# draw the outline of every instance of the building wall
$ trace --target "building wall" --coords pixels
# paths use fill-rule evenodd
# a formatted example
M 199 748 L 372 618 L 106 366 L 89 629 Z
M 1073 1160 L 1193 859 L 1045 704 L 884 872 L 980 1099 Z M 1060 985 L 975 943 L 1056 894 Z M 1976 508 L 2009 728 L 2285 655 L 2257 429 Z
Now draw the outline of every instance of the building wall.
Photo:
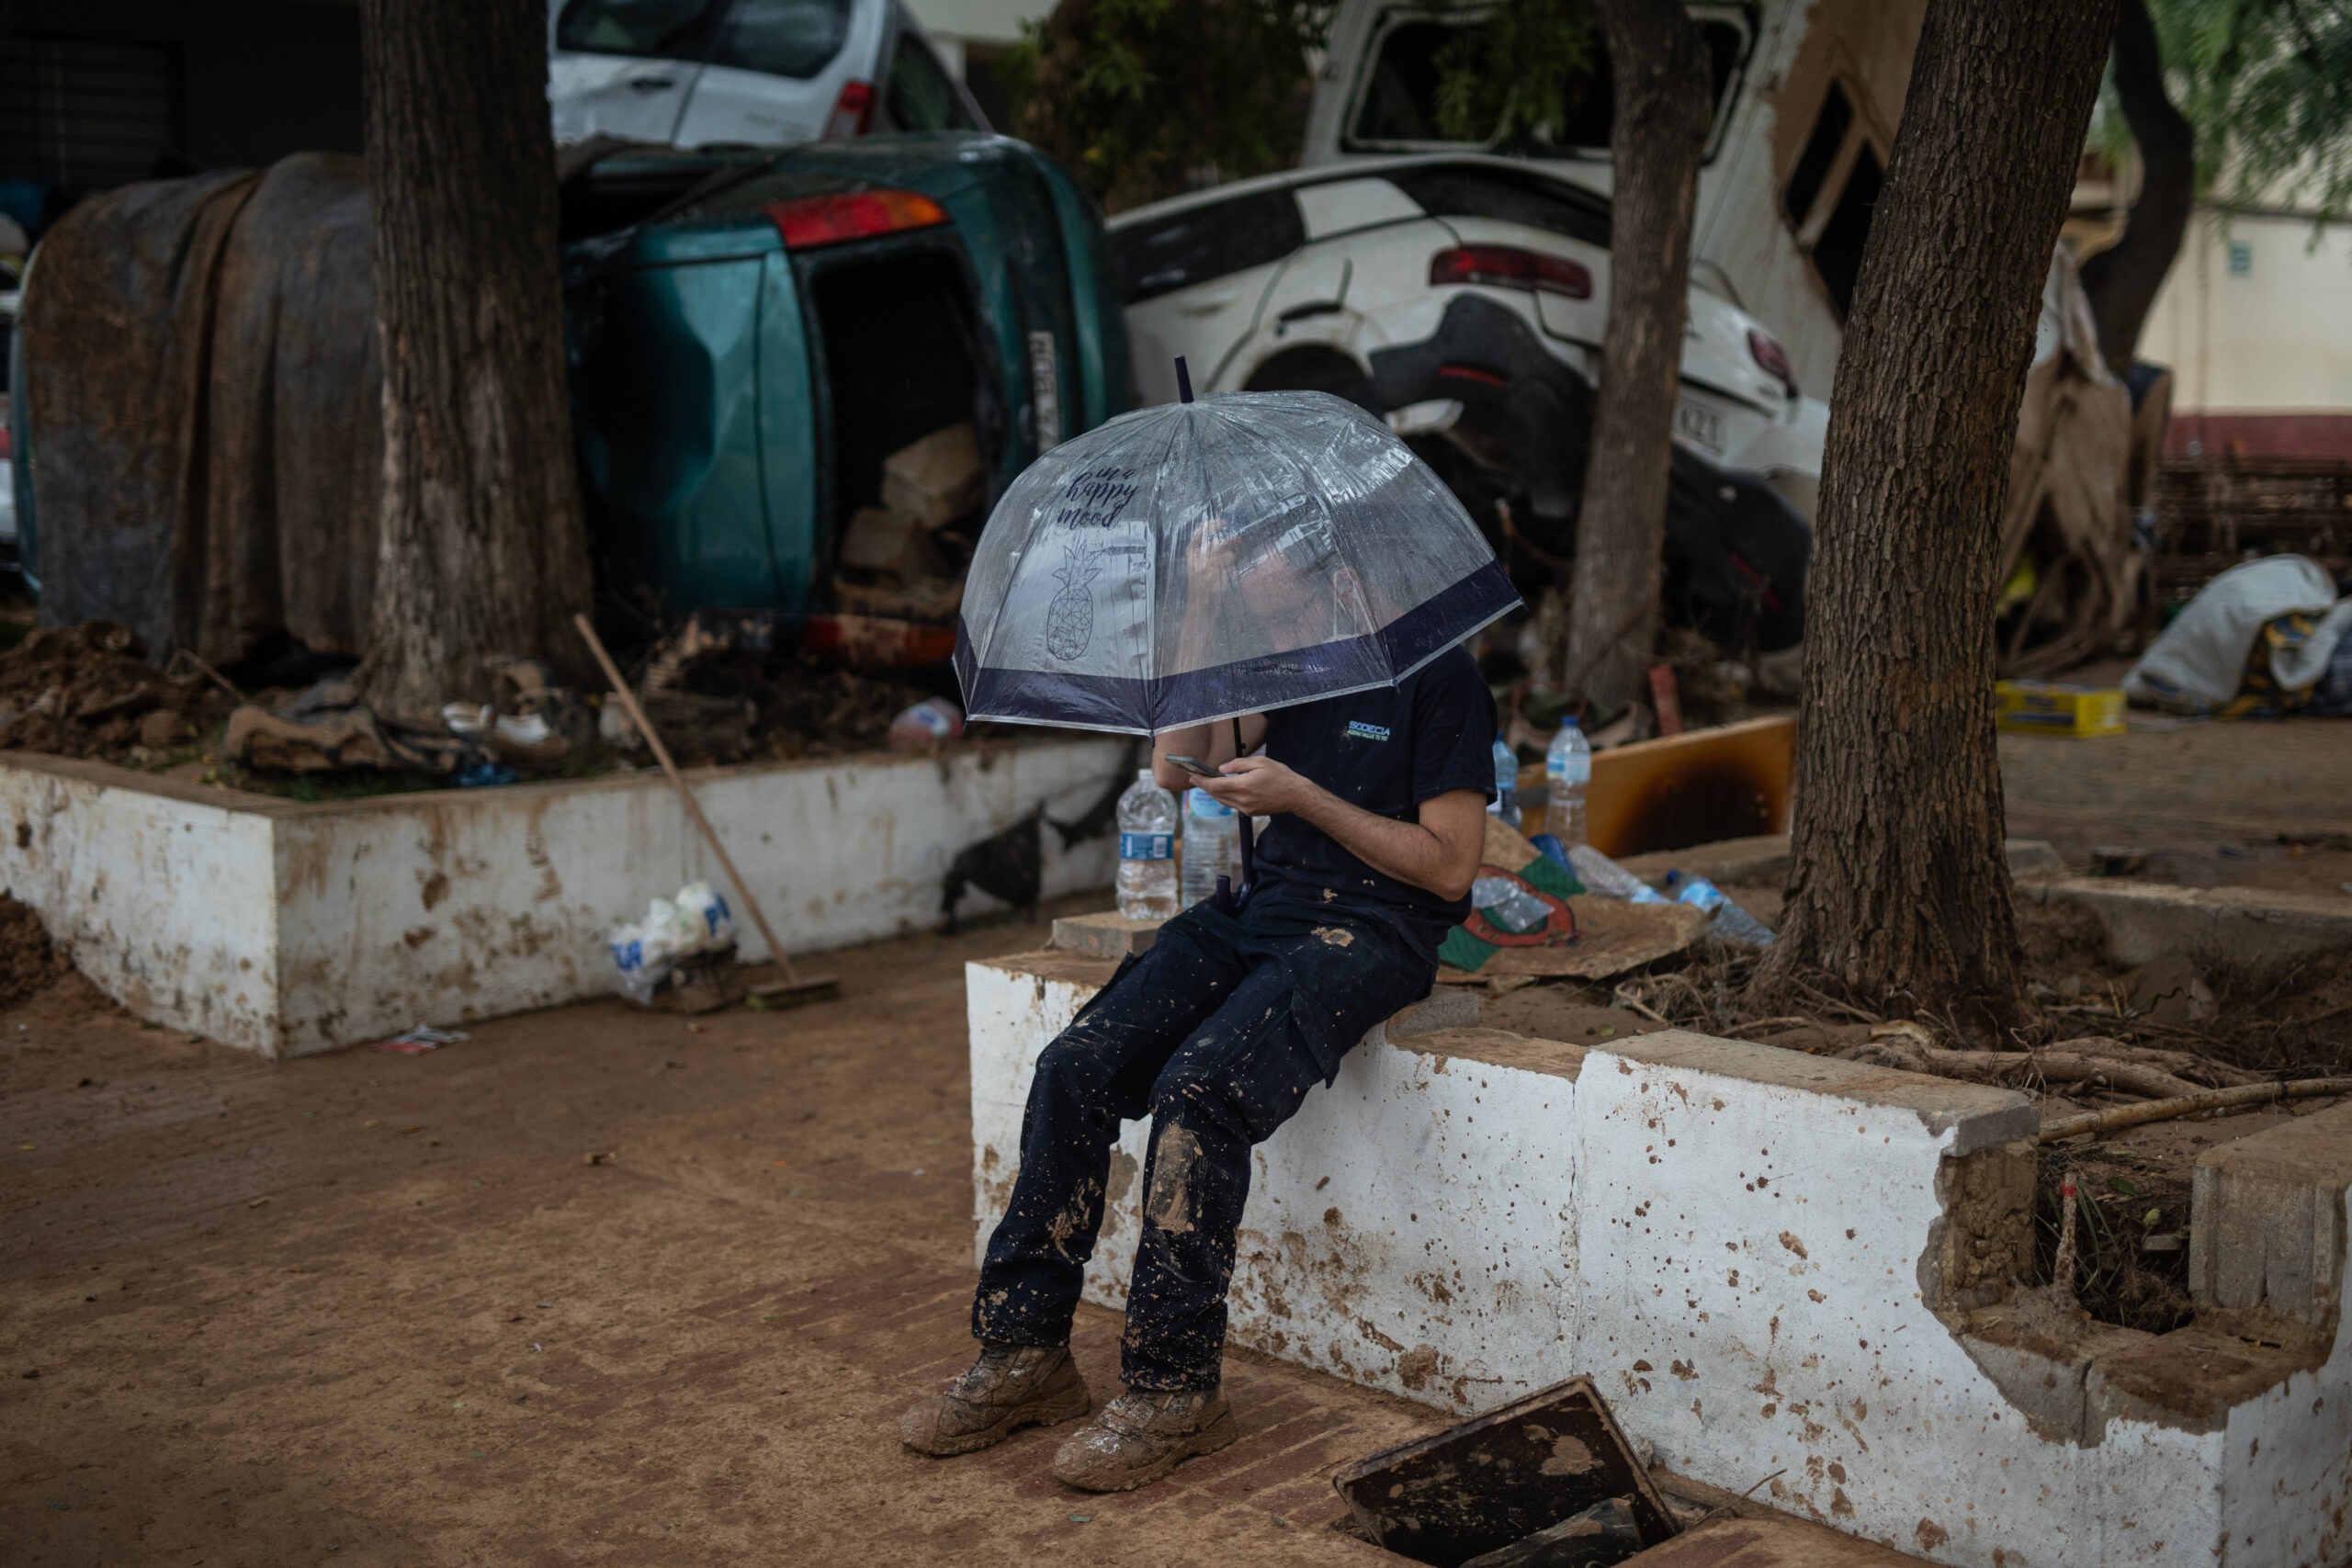
M 2201 209 L 2193 218 L 2179 257 L 2143 328 L 2139 356 L 2174 368 L 2172 448 L 2187 454 L 2352 457 L 2352 232 L 2336 227 L 2315 241 L 2309 220 L 2286 216 L 2229 216 Z

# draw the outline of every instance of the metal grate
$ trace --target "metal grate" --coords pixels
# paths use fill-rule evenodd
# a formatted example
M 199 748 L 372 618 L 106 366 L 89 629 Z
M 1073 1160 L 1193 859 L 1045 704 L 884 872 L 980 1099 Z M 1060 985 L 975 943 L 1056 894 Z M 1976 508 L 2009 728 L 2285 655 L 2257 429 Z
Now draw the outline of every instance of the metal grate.
M 72 191 L 86 191 L 152 177 L 160 172 L 159 163 L 180 144 L 177 51 L 168 45 L 17 35 L 0 50 L 0 176 L 51 181 Z

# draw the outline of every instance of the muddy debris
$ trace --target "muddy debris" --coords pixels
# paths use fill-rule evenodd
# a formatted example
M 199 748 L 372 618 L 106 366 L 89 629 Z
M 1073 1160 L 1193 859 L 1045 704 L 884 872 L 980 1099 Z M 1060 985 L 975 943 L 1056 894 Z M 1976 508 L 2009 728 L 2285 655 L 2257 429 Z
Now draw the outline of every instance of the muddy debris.
M 37 910 L 6 894 L 0 894 L 0 1008 L 13 1007 L 50 987 L 72 970 L 71 960 L 56 949 Z
M 74 627 L 37 629 L 0 657 L 0 747 L 81 759 L 128 761 L 194 745 L 203 728 L 226 716 L 231 700 L 198 669 L 169 676 L 145 662 L 145 648 L 127 626 L 95 619 Z

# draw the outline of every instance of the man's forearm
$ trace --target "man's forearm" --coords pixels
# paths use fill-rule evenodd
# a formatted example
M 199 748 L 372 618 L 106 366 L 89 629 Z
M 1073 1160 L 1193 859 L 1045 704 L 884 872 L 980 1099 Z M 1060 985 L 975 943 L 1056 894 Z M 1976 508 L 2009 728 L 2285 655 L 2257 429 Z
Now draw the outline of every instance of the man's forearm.
M 1450 853 L 1443 841 L 1418 822 L 1397 820 L 1365 810 L 1342 800 L 1318 785 L 1307 784 L 1304 797 L 1291 813 L 1325 833 L 1375 871 L 1448 898 L 1460 896 L 1464 888 L 1448 885 L 1456 879 L 1449 863 Z

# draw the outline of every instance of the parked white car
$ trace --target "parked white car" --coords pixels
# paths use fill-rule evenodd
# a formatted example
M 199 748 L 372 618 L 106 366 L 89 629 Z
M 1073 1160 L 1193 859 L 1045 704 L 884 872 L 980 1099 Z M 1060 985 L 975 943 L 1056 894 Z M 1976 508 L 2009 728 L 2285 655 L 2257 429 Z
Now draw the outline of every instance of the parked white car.
M 1341 393 L 1386 416 L 1401 434 L 1443 434 L 1492 468 L 1521 476 L 1538 515 L 1563 517 L 1574 512 L 1583 468 L 1582 446 L 1561 438 L 1588 421 L 1607 318 L 1610 216 L 1606 199 L 1520 160 L 1453 153 L 1299 170 L 1197 192 L 1121 215 L 1109 222 L 1140 393 L 1148 402 L 1174 399 L 1172 356 L 1183 354 L 1196 389 L 1216 390 L 1310 387 Z M 1771 331 L 1732 303 L 1695 285 L 1690 294 L 1675 439 L 1714 467 L 1760 473 L 1809 521 L 1816 491 L 1827 410 L 1800 389 Z
M 886 130 L 989 130 L 984 117 L 963 85 L 942 62 L 920 24 L 900 0 L 551 0 L 549 14 L 549 96 L 557 141 L 572 143 L 596 134 L 688 147 L 722 143 L 787 144 Z

